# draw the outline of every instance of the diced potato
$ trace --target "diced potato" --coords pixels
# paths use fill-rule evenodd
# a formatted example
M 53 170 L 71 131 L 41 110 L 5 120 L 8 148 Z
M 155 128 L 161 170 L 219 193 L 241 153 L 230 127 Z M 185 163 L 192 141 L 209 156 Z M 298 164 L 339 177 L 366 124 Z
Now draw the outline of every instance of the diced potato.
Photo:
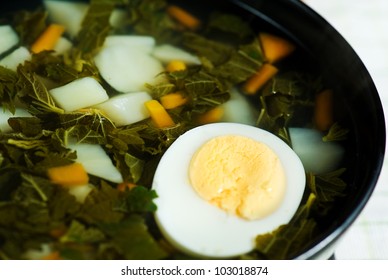
M 169 63 L 170 61 L 177 60 L 183 61 L 185 63 L 189 65 L 196 65 L 201 63 L 198 57 L 184 50 L 169 44 L 164 44 L 155 47 L 152 55 L 164 63 Z
M 40 260 L 47 256 L 48 255 L 53 252 L 53 251 L 50 244 L 46 243 L 44 243 L 40 245 L 40 249 L 29 249 L 23 254 L 23 258 L 29 260 Z
M 58 54 L 62 54 L 69 50 L 72 46 L 72 42 L 66 38 L 64 37 L 60 37 L 54 48 L 54 51 Z
M 89 184 L 84 184 L 86 185 L 75 186 L 71 188 L 68 189 L 69 193 L 73 195 L 76 199 L 78 202 L 82 203 L 84 202 L 86 198 L 93 189 Z
M 109 100 L 95 106 L 98 109 L 104 112 L 107 117 L 117 126 L 122 126 L 131 124 L 145 119 L 150 116 L 148 110 L 145 108 L 144 103 L 152 99 L 150 95 L 146 92 L 132 92 L 130 93 L 123 94 L 110 98 Z
M 251 104 L 243 95 L 239 93 L 237 89 L 233 88 L 230 93 L 232 98 L 220 106 L 224 109 L 224 114 L 222 117 L 221 121 L 226 122 L 240 123 L 254 126 L 258 117 L 258 114 Z
M 31 55 L 28 49 L 24 47 L 19 47 L 0 61 L 0 65 L 9 69 L 16 71 L 18 65 L 24 63 L 24 61 L 29 60 L 31 59 Z
M 113 164 L 112 161 L 103 148 L 97 144 L 79 143 L 77 144 L 72 144 L 68 145 L 69 148 L 76 151 L 77 155 L 76 161 L 82 164 L 88 174 L 94 175 L 104 179 L 116 183 L 120 183 L 124 181 L 121 174 Z
M 82 3 L 78 1 L 69 1 L 47 0 L 43 0 L 45 7 L 48 11 L 51 20 L 60 24 L 66 26 L 66 31 L 71 37 L 75 37 L 81 28 L 82 21 L 87 12 L 88 7 L 88 3 Z M 125 10 L 119 9 L 115 9 L 112 13 L 110 20 L 110 24 L 114 27 L 118 28 L 124 25 L 127 14 Z
M 317 130 L 305 128 L 290 128 L 289 132 L 292 144 L 292 148 L 302 161 L 306 172 L 312 172 L 316 174 L 321 174 L 333 171 L 337 168 L 344 155 L 344 148 L 337 143 L 333 142 L 326 142 L 322 141 L 323 134 Z
M 102 49 L 95 58 L 96 65 L 104 79 L 114 88 L 118 91 L 127 93 L 128 92 L 145 91 L 145 83 L 151 83 L 159 73 L 161 73 L 164 69 L 161 63 L 156 59 L 143 51 L 138 47 L 130 47 L 123 45 L 114 45 Z
M 104 47 L 110 47 L 116 45 L 121 45 L 126 46 L 129 48 L 136 47 L 143 51 L 147 53 L 151 53 L 156 44 L 154 38 L 150 36 L 130 35 L 111 35 L 106 37 L 106 39 L 104 43 Z
M 10 25 L 2 25 L 4 26 L 0 26 L 0 54 L 5 53 L 3 52 L 7 51 L 13 47 L 19 42 L 19 38 L 17 34 L 12 28 Z
M 85 15 L 87 14 L 88 4 L 84 3 L 69 1 L 65 1 L 45 0 L 44 3 L 45 7 L 47 10 L 51 21 L 55 22 L 62 25 L 66 27 L 66 31 L 71 37 L 75 37 L 81 28 L 81 24 Z
M 100 84 L 100 83 L 93 78 L 89 77 L 84 77 L 71 82 L 63 86 L 52 89 L 49 91 L 56 103 L 62 108 L 66 111 L 72 111 L 91 106 L 101 103 L 105 101 L 109 98 L 104 88 Z
M 32 115 L 29 113 L 24 109 L 20 108 L 16 108 L 14 116 L 10 111 L 6 110 L 0 106 L 0 131 L 3 133 L 11 132 L 12 130 L 8 123 L 9 118 L 14 117 L 29 117 Z
M 128 15 L 126 10 L 124 9 L 115 9 L 112 13 L 111 17 L 110 18 L 110 24 L 115 28 L 120 28 L 126 25 L 127 23 Z

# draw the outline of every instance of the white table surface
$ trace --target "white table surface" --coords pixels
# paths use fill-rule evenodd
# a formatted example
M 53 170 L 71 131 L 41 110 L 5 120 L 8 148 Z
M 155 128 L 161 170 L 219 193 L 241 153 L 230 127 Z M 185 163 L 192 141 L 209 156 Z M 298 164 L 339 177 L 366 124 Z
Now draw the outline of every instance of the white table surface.
M 379 93 L 385 113 L 386 127 L 388 122 L 387 113 L 388 115 L 388 0 L 305 0 L 305 2 L 328 21 L 350 44 L 364 63 L 372 77 Z M 345 259 L 349 260 L 354 259 L 368 260 L 372 259 L 388 260 L 388 164 L 386 155 L 380 179 L 371 198 L 361 214 L 340 243 L 335 253 L 336 259 Z

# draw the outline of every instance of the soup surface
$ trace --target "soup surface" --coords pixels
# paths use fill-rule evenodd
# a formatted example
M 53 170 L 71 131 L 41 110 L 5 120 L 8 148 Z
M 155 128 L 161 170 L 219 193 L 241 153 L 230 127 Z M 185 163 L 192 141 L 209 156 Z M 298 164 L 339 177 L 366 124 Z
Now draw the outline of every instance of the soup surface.
M 245 259 L 288 259 L 300 253 L 319 233 L 319 225 L 346 190 L 343 141 L 347 138 L 348 130 L 337 117 L 336 110 L 339 103 L 335 91 L 327 87 L 310 57 L 296 44 L 279 32 L 221 9 L 205 15 L 163 0 L 133 1 L 126 5 L 114 0 L 85 3 L 58 1 L 44 1 L 44 6 L 32 11 L 21 11 L 5 16 L 0 23 L 0 105 L 0 259 L 168 259 L 226 257 Z M 229 140 L 209 150 L 228 149 L 239 138 L 246 151 L 238 160 L 255 157 L 248 153 L 268 154 L 253 165 L 246 164 L 244 168 L 250 171 L 232 180 L 232 187 L 214 189 L 224 193 L 222 199 L 214 198 L 212 203 L 229 210 L 213 215 L 229 218 L 235 212 L 241 217 L 229 219 L 249 219 L 240 226 L 245 231 L 245 223 L 260 222 L 261 214 L 252 213 L 251 208 L 257 207 L 256 183 L 269 180 L 267 174 L 275 170 L 262 162 L 272 162 L 276 166 L 275 185 L 285 185 L 291 193 L 293 186 L 286 185 L 295 179 L 301 188 L 292 200 L 295 206 L 289 216 L 241 241 L 248 245 L 239 253 L 220 255 L 186 250 L 187 239 L 178 244 L 157 217 L 163 206 L 156 202 L 164 196 L 179 202 L 182 209 L 175 209 L 172 218 L 179 217 L 179 225 L 206 238 L 207 234 L 214 234 L 213 219 L 202 229 L 190 219 L 191 207 L 172 188 L 160 194 L 153 184 L 154 176 L 159 164 L 181 136 L 212 123 L 241 124 L 269 132 L 276 139 L 267 143 L 280 141 L 290 155 L 285 160 L 283 155 L 266 151 L 267 147 L 248 149 L 251 141 L 238 137 L 240 127 L 224 136 Z M 167 168 L 171 184 L 180 176 L 196 182 L 207 183 L 199 177 L 206 171 L 170 170 L 181 164 L 177 155 Z M 209 164 L 215 172 L 233 165 L 225 174 L 233 174 L 242 164 L 229 165 L 241 150 L 232 150 L 224 165 Z M 293 176 L 286 177 L 288 166 L 300 166 Z M 187 141 L 183 153 L 204 139 L 197 137 L 197 143 Z M 233 192 L 245 210 L 235 210 L 236 199 L 228 195 Z M 243 175 L 258 176 L 241 187 Z M 235 194 L 234 181 L 245 191 L 244 195 Z M 242 237 L 237 229 L 232 238 L 237 245 Z M 197 196 L 195 203 L 211 205 Z M 274 192 L 272 186 L 265 188 L 270 197 Z M 281 205 L 284 189 L 276 201 Z M 254 145 L 263 145 L 259 138 Z M 257 172 L 249 166 L 259 167 Z M 271 206 L 270 212 L 279 207 Z M 206 176 L 212 178 L 211 170 Z M 231 245 L 225 241 L 225 248 Z

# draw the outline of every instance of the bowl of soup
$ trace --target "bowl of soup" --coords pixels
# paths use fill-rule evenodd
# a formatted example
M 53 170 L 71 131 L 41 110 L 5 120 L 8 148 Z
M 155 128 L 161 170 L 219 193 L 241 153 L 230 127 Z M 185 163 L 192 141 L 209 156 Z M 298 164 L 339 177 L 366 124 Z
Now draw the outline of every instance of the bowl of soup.
M 169 1 L 159 0 L 135 1 L 125 4 L 118 1 L 46 1 L 16 1 L 2 7 L 0 25 L 0 96 L 0 257 L 10 259 L 324 259 L 331 258 L 337 243 L 359 215 L 372 194 L 381 170 L 385 149 L 385 127 L 382 106 L 372 79 L 359 57 L 339 33 L 314 11 L 299 1 Z

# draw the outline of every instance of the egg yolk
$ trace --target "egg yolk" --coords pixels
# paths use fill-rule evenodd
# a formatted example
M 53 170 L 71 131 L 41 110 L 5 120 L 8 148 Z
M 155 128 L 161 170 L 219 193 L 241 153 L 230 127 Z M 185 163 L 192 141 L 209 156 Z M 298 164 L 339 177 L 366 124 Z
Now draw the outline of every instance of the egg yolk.
M 190 183 L 199 195 L 199 196 L 227 212 L 248 220 L 253 220 L 262 218 L 274 212 L 280 205 L 284 197 L 286 186 L 285 173 L 282 165 L 277 155 L 266 145 L 247 137 L 234 135 L 217 136 L 212 139 L 199 148 L 192 158 L 190 163 L 189 174 Z

